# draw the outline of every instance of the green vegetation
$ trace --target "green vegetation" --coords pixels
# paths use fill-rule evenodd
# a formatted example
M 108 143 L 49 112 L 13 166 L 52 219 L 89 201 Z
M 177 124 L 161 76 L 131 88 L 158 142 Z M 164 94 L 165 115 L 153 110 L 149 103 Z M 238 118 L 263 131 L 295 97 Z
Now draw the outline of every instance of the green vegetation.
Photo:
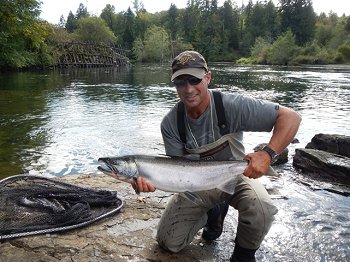
M 146 11 L 141 1 L 134 0 L 132 9 L 117 13 L 113 5 L 107 4 L 98 17 L 92 16 L 84 5 L 80 4 L 75 14 L 71 11 L 67 14 L 67 20 L 62 16 L 58 24 L 53 25 L 39 19 L 40 9 L 40 1 L 32 0 L 13 1 L 9 0 L 1 0 L 0 19 L 0 48 L 4 51 L 0 53 L 0 69 L 9 68 L 18 68 L 51 65 L 58 55 L 55 46 L 59 43 L 74 41 L 85 41 L 116 44 L 132 51 L 131 58 L 136 61 L 169 61 L 177 54 L 186 49 L 194 49 L 199 51 L 210 61 L 223 61 L 243 63 L 278 64 L 282 65 L 308 63 L 314 64 L 335 63 L 350 63 L 350 16 L 338 16 L 334 13 L 315 15 L 311 0 L 280 0 L 277 6 L 271 1 L 249 1 L 247 5 L 239 7 L 232 1 L 228 0 L 219 8 L 217 0 L 190 0 L 185 9 L 179 9 L 172 3 L 168 10 L 152 14 Z

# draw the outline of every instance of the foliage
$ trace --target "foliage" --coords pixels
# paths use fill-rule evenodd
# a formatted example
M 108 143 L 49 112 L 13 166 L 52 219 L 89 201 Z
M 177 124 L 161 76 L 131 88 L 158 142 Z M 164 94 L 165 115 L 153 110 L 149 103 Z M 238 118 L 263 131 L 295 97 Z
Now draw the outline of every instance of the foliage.
M 88 12 L 86 7 L 81 3 L 80 3 L 75 15 L 70 11 L 67 18 L 66 27 L 67 31 L 71 33 L 75 31 L 76 30 L 78 26 L 77 23 L 79 19 L 89 17 L 90 15 Z
M 73 13 L 70 11 L 68 15 L 65 27 L 68 32 L 70 33 L 74 32 L 75 29 L 76 31 L 77 25 L 77 20 Z
M 269 56 L 270 51 L 272 47 L 270 43 L 265 39 L 261 37 L 257 37 L 259 38 L 256 38 L 254 46 L 251 49 L 251 57 L 255 60 L 252 60 L 256 63 L 262 64 L 266 64 Z
M 0 68 L 20 68 L 43 64 L 38 54 L 45 51 L 46 47 L 45 39 L 48 33 L 49 25 L 39 20 L 38 17 L 40 13 L 40 3 L 34 0 L 26 0 L 18 1 L 2 0 L 0 11 L 0 22 L 1 26 L 0 37 L 0 50 L 3 50 L 0 54 Z
M 144 46 L 143 61 L 157 61 L 162 62 L 167 60 L 169 56 L 169 36 L 165 29 L 164 28 L 153 25 L 146 31 L 145 35 Z
M 350 44 L 344 44 L 340 46 L 339 46 L 337 50 L 344 58 L 346 61 L 350 61 Z
M 106 44 L 114 43 L 116 40 L 116 38 L 103 19 L 98 17 L 84 17 L 77 21 L 79 22 L 78 23 L 76 33 L 79 40 L 83 42 L 108 43 Z
M 297 48 L 297 46 L 295 42 L 295 37 L 293 33 L 289 30 L 288 31 L 284 33 L 280 36 L 277 39 L 272 45 L 269 51 L 269 52 L 268 56 L 266 60 L 268 64 L 285 65 L 287 65 Z
M 202 53 L 208 61 L 234 61 L 245 56 L 237 62 L 268 64 L 323 63 L 341 63 L 349 61 L 348 52 L 350 41 L 350 17 L 345 16 L 339 17 L 334 13 L 315 15 L 311 0 L 279 0 L 278 6 L 271 0 L 261 1 L 249 0 L 247 5 L 237 6 L 237 1 L 225 0 L 222 6 L 218 6 L 218 0 L 189 0 L 186 8 L 178 9 L 175 4 L 171 4 L 168 10 L 152 14 L 146 11 L 141 0 L 133 0 L 132 7 L 122 12 L 116 13 L 114 5 L 107 4 L 98 17 L 91 16 L 84 5 L 80 4 L 75 13 L 70 11 L 65 19 L 61 17 L 57 27 L 39 20 L 40 6 L 39 0 L 1 0 L 0 17 L 0 48 L 5 51 L 0 54 L 0 68 L 10 67 L 17 68 L 48 64 L 58 55 L 55 44 L 74 40 L 102 42 L 113 42 L 132 51 L 130 57 L 138 61 L 169 61 L 180 52 L 187 49 L 193 49 Z
M 133 44 L 133 46 L 132 50 L 136 61 L 142 61 L 143 57 L 144 44 L 143 43 L 142 39 L 138 37 L 139 38 L 136 38 Z
M 281 26 L 282 31 L 285 32 L 288 30 L 291 30 L 295 36 L 297 44 L 301 45 L 306 43 L 312 39 L 314 34 L 315 29 L 316 15 L 313 9 L 311 0 L 280 0 Z

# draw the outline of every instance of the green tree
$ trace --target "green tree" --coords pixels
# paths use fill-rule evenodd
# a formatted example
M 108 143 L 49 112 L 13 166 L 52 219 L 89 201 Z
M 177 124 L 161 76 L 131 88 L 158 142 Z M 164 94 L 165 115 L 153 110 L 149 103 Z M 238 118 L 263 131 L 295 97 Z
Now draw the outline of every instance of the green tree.
M 78 8 L 76 12 L 76 19 L 78 20 L 82 18 L 89 17 L 90 15 L 87 10 L 87 6 L 86 8 L 82 3 L 80 3 Z
M 266 60 L 268 64 L 285 65 L 287 65 L 290 60 L 291 60 L 297 48 L 297 47 L 294 34 L 289 30 L 288 31 L 284 33 L 280 36 L 277 39 L 272 45 L 268 54 L 268 56 Z
M 8 0 L 2 0 L 0 10 L 0 22 L 1 26 L 0 37 L 0 58 L 0 68 L 20 68 L 43 63 L 42 58 L 47 49 L 45 38 L 47 36 L 50 26 L 46 23 L 40 21 L 38 17 L 40 13 L 40 2 L 33 0 L 14 1 Z
M 160 27 L 153 25 L 145 32 L 144 49 L 143 60 L 148 61 L 157 61 L 161 62 L 170 60 L 169 59 L 169 36 L 165 29 L 162 27 Z
M 222 26 L 219 20 L 217 13 L 217 8 L 211 2 L 206 0 L 201 0 L 203 1 L 198 1 L 200 12 L 198 28 L 198 38 L 199 42 L 197 46 L 204 57 L 211 60 L 217 55 L 218 55 L 221 50 L 221 44 Z
M 222 8 L 220 10 L 223 29 L 223 40 L 224 46 L 226 42 L 227 44 L 227 48 L 226 46 L 227 51 L 232 51 L 239 48 L 239 37 L 240 23 L 240 19 L 238 10 L 233 8 L 231 1 L 225 1 Z
M 313 39 L 314 33 L 315 31 L 316 15 L 313 9 L 311 0 L 280 0 L 280 4 L 281 22 L 282 31 L 285 32 L 290 29 L 293 33 L 295 35 L 297 44 L 301 45 Z
M 124 13 L 124 24 L 123 29 L 124 27 L 123 38 L 123 43 L 126 48 L 130 49 L 132 48 L 135 37 L 134 28 L 135 30 L 135 16 L 131 9 L 129 7 L 127 11 L 127 12 Z
M 165 25 L 166 29 L 169 31 L 171 38 L 171 40 L 173 40 L 177 38 L 178 26 L 177 17 L 178 19 L 178 10 L 175 4 L 171 4 L 171 5 L 167 13 L 167 17 Z
M 60 20 L 58 26 L 58 27 L 63 28 L 65 28 L 66 22 L 66 20 L 65 20 L 63 15 L 61 15 Z
M 280 35 L 281 31 L 281 21 L 280 16 L 279 16 L 277 7 L 275 5 L 272 0 L 269 0 L 265 6 L 264 19 L 266 28 L 265 29 L 265 33 L 264 37 L 271 43 Z
M 114 32 L 115 20 L 115 9 L 114 5 L 107 4 L 102 11 L 100 15 L 100 16 L 106 23 L 109 28 Z
M 187 7 L 184 12 L 183 17 L 183 21 L 182 26 L 183 24 L 183 28 L 182 30 L 184 34 L 183 36 L 186 42 L 189 42 L 196 46 L 198 45 L 197 30 L 199 24 L 200 12 L 198 1 L 194 0 L 190 1 L 188 1 L 187 6 Z
M 252 57 L 254 62 L 260 64 L 266 64 L 270 51 L 271 47 L 271 43 L 264 38 L 262 37 L 257 37 L 254 45 L 251 49 L 251 57 Z
M 142 61 L 144 54 L 144 47 L 142 39 L 139 37 L 137 38 L 136 38 L 133 44 L 133 46 L 132 51 L 136 61 Z
M 115 35 L 113 33 L 108 27 L 104 20 L 102 18 L 93 16 L 91 17 L 85 17 L 78 20 L 78 26 L 76 32 L 78 39 L 84 42 L 91 41 L 97 43 L 108 43 L 106 44 L 114 43 L 117 39 Z
M 65 26 L 66 30 L 70 33 L 74 32 L 76 30 L 77 26 L 77 20 L 75 16 L 72 12 L 73 11 L 70 11 L 67 17 L 67 20 Z
M 143 2 L 138 0 L 134 0 L 132 3 L 136 14 L 140 13 L 138 12 L 143 12 L 145 11 Z

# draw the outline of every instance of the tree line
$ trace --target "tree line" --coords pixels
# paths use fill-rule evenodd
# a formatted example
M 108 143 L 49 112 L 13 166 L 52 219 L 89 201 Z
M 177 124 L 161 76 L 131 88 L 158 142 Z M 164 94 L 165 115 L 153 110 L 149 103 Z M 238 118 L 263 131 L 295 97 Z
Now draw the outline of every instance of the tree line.
M 306 63 L 318 64 L 350 62 L 350 16 L 339 16 L 335 13 L 315 15 L 311 0 L 280 0 L 277 6 L 273 1 L 249 1 L 247 5 L 239 6 L 230 0 L 225 1 L 222 6 L 218 6 L 218 0 L 189 0 L 185 8 L 177 8 L 175 4 L 171 4 L 168 10 L 150 14 L 144 7 L 142 1 L 133 0 L 133 7 L 121 12 L 116 12 L 113 5 L 107 4 L 99 16 L 90 14 L 82 2 L 74 14 L 71 10 L 66 18 L 62 15 L 57 26 L 40 20 L 40 1 L 32 0 L 13 1 L 9 0 L 1 0 L 3 4 L 0 10 L 0 48 L 4 51 L 0 53 L 0 68 L 18 68 L 34 66 L 43 66 L 53 64 L 58 55 L 56 48 L 57 43 L 76 41 L 116 44 L 130 50 L 130 58 L 135 61 L 166 62 L 185 49 L 194 49 L 199 51 L 210 61 L 222 61 L 242 63 L 278 64 L 284 65 Z

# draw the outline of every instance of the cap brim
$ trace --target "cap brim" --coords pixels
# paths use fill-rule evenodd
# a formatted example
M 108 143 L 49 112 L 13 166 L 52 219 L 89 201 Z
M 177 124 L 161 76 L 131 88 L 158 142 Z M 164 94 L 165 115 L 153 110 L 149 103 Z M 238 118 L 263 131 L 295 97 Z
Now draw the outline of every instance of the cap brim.
M 206 73 L 205 69 L 201 68 L 184 68 L 186 69 L 182 69 L 178 70 L 172 75 L 171 80 L 172 81 L 177 77 L 181 75 L 191 75 L 196 77 L 200 79 L 204 79 L 203 78 Z

